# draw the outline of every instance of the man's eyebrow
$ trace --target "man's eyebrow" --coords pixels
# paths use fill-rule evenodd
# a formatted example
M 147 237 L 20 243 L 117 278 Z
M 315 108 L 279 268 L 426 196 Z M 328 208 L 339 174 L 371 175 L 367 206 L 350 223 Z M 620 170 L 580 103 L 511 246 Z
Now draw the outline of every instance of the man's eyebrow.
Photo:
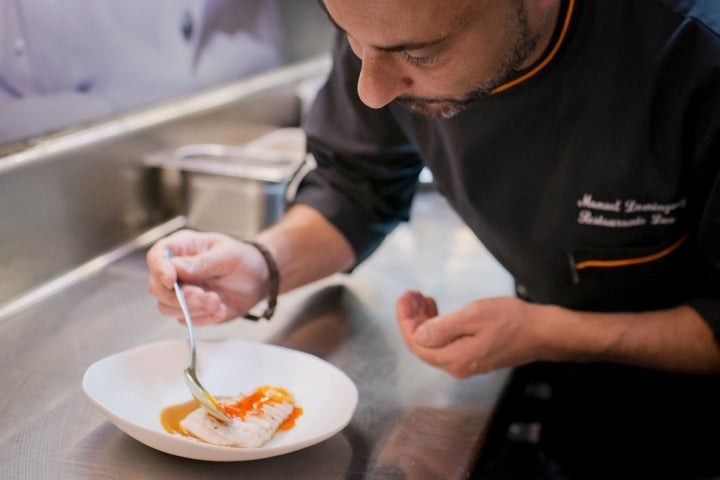
M 411 51 L 420 50 L 438 45 L 447 40 L 450 37 L 441 37 L 433 40 L 417 42 L 408 42 L 395 45 L 385 46 L 377 45 L 372 47 L 378 50 L 386 52 L 396 52 Z
M 398 52 L 419 50 L 432 47 L 446 41 L 450 37 L 442 37 L 428 41 L 414 42 L 407 42 L 394 45 L 385 46 L 379 45 L 374 45 L 371 47 L 379 51 L 390 52 Z M 347 35 L 347 33 L 334 19 L 330 14 L 323 0 L 318 0 L 328 19 L 337 30 Z

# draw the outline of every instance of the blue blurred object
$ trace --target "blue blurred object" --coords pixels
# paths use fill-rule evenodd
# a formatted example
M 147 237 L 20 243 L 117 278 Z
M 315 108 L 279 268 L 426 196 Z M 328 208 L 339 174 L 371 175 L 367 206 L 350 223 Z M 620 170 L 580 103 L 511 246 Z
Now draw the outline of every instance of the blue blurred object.
M 0 144 L 20 140 L 54 131 L 234 80 L 281 65 L 283 61 L 283 35 L 276 0 L 133 0 L 111 1 L 77 0 L 0 0 Z

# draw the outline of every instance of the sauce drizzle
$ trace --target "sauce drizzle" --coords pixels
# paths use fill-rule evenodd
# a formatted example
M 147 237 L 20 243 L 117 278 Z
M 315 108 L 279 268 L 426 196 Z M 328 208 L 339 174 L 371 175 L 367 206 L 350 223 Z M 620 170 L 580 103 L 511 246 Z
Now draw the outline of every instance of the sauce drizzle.
M 295 426 L 297 418 L 303 414 L 303 408 L 294 405 L 294 398 L 288 391 L 280 387 L 268 386 L 261 386 L 252 393 L 234 402 L 222 404 L 223 409 L 228 416 L 245 419 L 247 415 L 263 416 L 263 406 L 285 402 L 293 405 L 293 410 L 278 428 L 278 431 L 287 431 Z M 199 440 L 181 426 L 180 422 L 193 411 L 201 406 L 195 399 L 183 403 L 167 407 L 161 411 L 160 422 L 165 431 L 169 433 Z

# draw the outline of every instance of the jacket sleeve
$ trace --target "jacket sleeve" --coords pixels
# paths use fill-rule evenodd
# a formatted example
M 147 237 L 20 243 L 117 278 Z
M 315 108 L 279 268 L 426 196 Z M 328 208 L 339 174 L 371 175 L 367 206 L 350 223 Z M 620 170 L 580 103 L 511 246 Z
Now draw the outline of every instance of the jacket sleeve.
M 693 299 L 689 303 L 705 320 L 714 332 L 716 338 L 720 343 L 720 175 L 718 175 L 708 197 L 698 231 L 698 239 L 702 253 L 705 259 L 702 271 L 696 273 L 705 277 L 705 283 L 708 288 L 708 295 L 704 297 Z M 720 134 L 715 142 L 715 161 L 720 163 Z
M 334 50 L 333 67 L 326 83 L 319 93 L 303 125 L 307 138 L 308 152 L 314 157 L 317 167 L 305 176 L 300 183 L 293 202 L 309 205 L 319 211 L 346 237 L 356 253 L 357 264 L 367 258 L 380 244 L 384 238 L 399 222 L 408 220 L 411 203 L 417 187 L 417 178 L 423 166 L 420 158 L 399 127 L 388 107 L 376 110 L 371 109 L 362 104 L 357 94 L 357 81 L 361 63 L 354 55 L 344 37 L 338 36 Z
M 696 273 L 702 277 L 706 286 L 707 296 L 694 299 L 688 302 L 704 319 L 714 332 L 716 338 L 720 343 L 720 112 L 720 87 L 719 89 L 720 71 L 714 70 L 709 83 L 713 87 L 703 89 L 696 102 L 697 108 L 692 109 L 693 114 L 688 131 L 700 132 L 694 136 L 690 135 L 687 143 L 693 145 L 691 157 L 694 165 L 694 178 L 693 189 L 705 201 L 697 232 L 699 247 L 704 259 L 702 270 Z

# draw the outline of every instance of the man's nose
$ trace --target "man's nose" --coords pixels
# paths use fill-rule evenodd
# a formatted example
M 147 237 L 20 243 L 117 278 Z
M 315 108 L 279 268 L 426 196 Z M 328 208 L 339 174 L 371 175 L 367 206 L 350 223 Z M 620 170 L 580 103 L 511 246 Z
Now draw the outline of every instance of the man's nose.
M 412 82 L 403 76 L 402 72 L 397 72 L 397 66 L 391 57 L 392 53 L 382 52 L 377 52 L 372 54 L 364 53 L 362 60 L 362 65 L 357 88 L 361 101 L 369 107 L 378 109 L 383 107 L 408 90 Z

